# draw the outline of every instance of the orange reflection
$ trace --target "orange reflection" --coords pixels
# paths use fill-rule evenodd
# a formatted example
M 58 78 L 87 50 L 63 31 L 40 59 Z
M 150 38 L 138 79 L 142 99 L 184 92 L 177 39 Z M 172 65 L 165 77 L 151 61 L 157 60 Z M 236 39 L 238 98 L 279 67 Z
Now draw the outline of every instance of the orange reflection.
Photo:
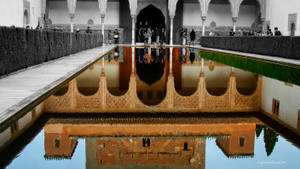
M 159 120 L 151 123 L 151 120 L 144 121 L 140 121 L 141 119 L 121 119 L 74 120 L 70 119 L 64 120 L 51 119 L 44 127 L 45 147 L 45 156 L 50 157 L 71 158 L 77 143 L 76 137 L 84 137 L 86 140 L 86 157 L 88 168 L 94 168 L 101 165 L 143 164 L 165 164 L 190 165 L 199 168 L 205 168 L 205 149 L 207 136 L 213 136 L 217 138 L 216 143 L 228 157 L 237 156 L 254 156 L 254 145 L 256 124 L 261 124 L 261 122 L 254 118 L 205 118 L 186 119 L 182 122 L 175 121 L 170 121 Z M 192 122 L 189 124 L 185 123 L 188 121 Z

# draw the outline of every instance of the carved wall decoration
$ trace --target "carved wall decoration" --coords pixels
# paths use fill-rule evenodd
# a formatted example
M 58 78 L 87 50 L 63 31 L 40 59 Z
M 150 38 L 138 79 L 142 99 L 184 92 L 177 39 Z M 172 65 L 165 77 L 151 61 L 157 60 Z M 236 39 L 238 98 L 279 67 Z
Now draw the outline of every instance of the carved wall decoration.
M 182 96 L 175 91 L 174 84 L 174 78 L 172 74 L 169 74 L 167 82 L 166 95 L 162 102 L 157 105 L 150 106 L 143 104 L 137 95 L 137 88 L 136 83 L 138 76 L 134 73 L 131 74 L 130 78 L 128 91 L 122 96 L 115 96 L 110 93 L 107 88 L 105 76 L 103 72 L 100 79 L 100 88 L 93 96 L 84 96 L 79 93 L 77 88 L 76 79 L 70 82 L 68 92 L 62 96 L 50 96 L 45 102 L 45 112 L 60 113 L 68 112 L 73 113 L 79 112 L 84 113 L 88 113 L 123 112 L 180 112 L 254 112 L 260 110 L 262 81 L 262 77 L 259 77 L 256 91 L 251 95 L 244 96 L 238 92 L 236 86 L 236 79 L 234 73 L 230 74 L 229 86 L 226 93 L 220 96 L 213 96 L 209 94 L 206 88 L 206 85 L 204 73 L 200 74 L 197 91 L 192 96 Z

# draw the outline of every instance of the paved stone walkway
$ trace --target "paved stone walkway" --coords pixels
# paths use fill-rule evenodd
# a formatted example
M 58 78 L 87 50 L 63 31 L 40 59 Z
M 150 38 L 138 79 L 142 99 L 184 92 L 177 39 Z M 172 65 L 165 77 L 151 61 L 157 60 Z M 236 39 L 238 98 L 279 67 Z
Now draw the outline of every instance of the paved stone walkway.
M 84 68 L 88 66 L 97 60 L 103 55 L 115 47 L 115 45 L 106 46 L 97 48 L 84 51 L 68 56 L 64 57 L 38 65 L 31 67 L 9 75 L 5 77 L 0 78 L 0 124 L 13 116 L 17 113 L 25 109 L 26 106 L 33 103 L 47 93 L 52 90 L 57 86 L 71 77 Z

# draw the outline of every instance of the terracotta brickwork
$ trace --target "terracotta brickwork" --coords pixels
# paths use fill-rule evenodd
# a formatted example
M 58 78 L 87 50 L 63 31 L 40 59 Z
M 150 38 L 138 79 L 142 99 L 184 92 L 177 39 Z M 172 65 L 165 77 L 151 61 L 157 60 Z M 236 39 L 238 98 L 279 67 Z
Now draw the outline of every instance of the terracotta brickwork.
M 84 113 L 85 112 L 89 113 L 92 112 L 96 113 L 111 112 L 255 112 L 260 110 L 261 100 L 262 77 L 258 78 L 256 91 L 251 95 L 243 95 L 238 92 L 236 85 L 236 78 L 233 72 L 230 76 L 229 86 L 225 94 L 218 96 L 214 96 L 208 93 L 206 86 L 204 73 L 200 73 L 200 76 L 196 92 L 190 96 L 183 96 L 177 93 L 174 86 L 174 78 L 172 74 L 169 74 L 167 78 L 166 95 L 164 99 L 158 105 L 150 106 L 143 104 L 137 95 L 137 75 L 133 72 L 130 77 L 128 92 L 121 96 L 115 96 L 110 93 L 107 88 L 106 79 L 105 75 L 102 70 L 99 88 L 95 94 L 91 96 L 85 96 L 80 93 L 77 88 L 76 79 L 70 82 L 69 85 L 68 92 L 62 96 L 50 96 L 45 102 L 45 112 L 50 112 L 57 113 L 64 112 L 73 113 L 80 112 Z
M 44 126 L 44 131 L 45 155 L 48 157 L 59 157 L 70 158 L 76 147 L 76 137 L 86 138 L 86 156 L 87 162 L 90 166 L 109 165 L 136 164 L 176 164 L 191 165 L 197 168 L 205 168 L 205 162 L 206 136 L 217 136 L 216 143 L 227 156 L 248 156 L 254 155 L 255 135 L 256 124 L 260 122 L 255 119 L 249 119 L 245 120 L 237 119 L 225 119 L 201 119 L 202 123 L 188 124 L 170 124 L 166 123 L 152 124 L 141 124 L 133 122 L 120 124 L 108 121 L 110 123 L 78 123 L 74 120 L 66 121 L 54 120 Z M 183 137 L 185 136 L 195 136 L 193 137 Z

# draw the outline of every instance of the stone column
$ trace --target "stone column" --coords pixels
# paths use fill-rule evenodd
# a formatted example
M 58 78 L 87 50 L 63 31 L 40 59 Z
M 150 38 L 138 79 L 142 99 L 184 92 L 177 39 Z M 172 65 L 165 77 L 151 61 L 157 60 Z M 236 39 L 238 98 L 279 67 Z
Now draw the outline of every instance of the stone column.
M 137 0 L 129 0 L 130 10 L 130 12 L 132 20 L 132 45 L 136 44 L 135 43 L 135 26 L 137 11 L 136 13 L 137 7 Z
M 173 28 L 174 16 L 170 16 L 170 45 L 173 45 Z
M 136 30 L 135 32 L 136 19 L 136 15 L 131 15 L 132 21 L 132 45 L 135 45 L 135 37 L 136 35 L 135 34 Z
M 74 31 L 74 27 L 73 20 L 75 16 L 72 14 L 69 15 L 70 19 L 70 30 L 72 34 Z
M 236 23 L 238 19 L 239 12 L 240 6 L 243 0 L 229 0 L 229 1 L 231 5 L 232 18 L 233 24 L 233 32 L 236 32 Z
M 100 13 L 101 19 L 101 26 L 102 34 L 103 42 L 103 46 L 105 43 L 105 38 L 104 25 L 104 21 L 106 13 L 107 4 L 107 0 L 98 0 Z
M 206 18 L 208 10 L 209 3 L 210 5 L 211 0 L 198 0 L 200 4 L 201 15 L 202 23 L 202 36 L 205 36 L 205 23 L 207 16 Z
M 176 7 L 178 0 L 169 0 L 168 5 L 169 14 L 170 18 L 170 45 L 173 45 L 173 23 L 175 15 L 176 9 Z
M 264 33 L 266 32 L 266 18 L 261 18 L 262 24 L 262 31 L 261 29 L 262 33 Z
M 236 32 L 236 23 L 238 19 L 238 17 L 232 17 L 233 25 L 233 32 Z
M 75 12 L 77 0 L 67 0 L 68 12 L 69 12 L 70 22 L 70 27 L 72 33 L 74 29 L 73 26 L 73 20 L 75 17 Z
M 202 36 L 205 36 L 205 26 L 206 16 L 203 16 L 201 17 L 202 21 Z
M 105 23 L 104 25 L 105 19 L 105 14 L 101 14 L 101 31 L 102 35 L 103 45 L 105 44 Z
M 39 22 L 44 29 L 45 27 L 45 23 L 46 15 L 47 1 L 48 0 L 42 0 L 41 3 L 41 17 L 39 18 Z
M 266 32 L 266 0 L 258 0 L 260 7 L 261 18 L 262 24 L 262 31 L 265 32 Z

